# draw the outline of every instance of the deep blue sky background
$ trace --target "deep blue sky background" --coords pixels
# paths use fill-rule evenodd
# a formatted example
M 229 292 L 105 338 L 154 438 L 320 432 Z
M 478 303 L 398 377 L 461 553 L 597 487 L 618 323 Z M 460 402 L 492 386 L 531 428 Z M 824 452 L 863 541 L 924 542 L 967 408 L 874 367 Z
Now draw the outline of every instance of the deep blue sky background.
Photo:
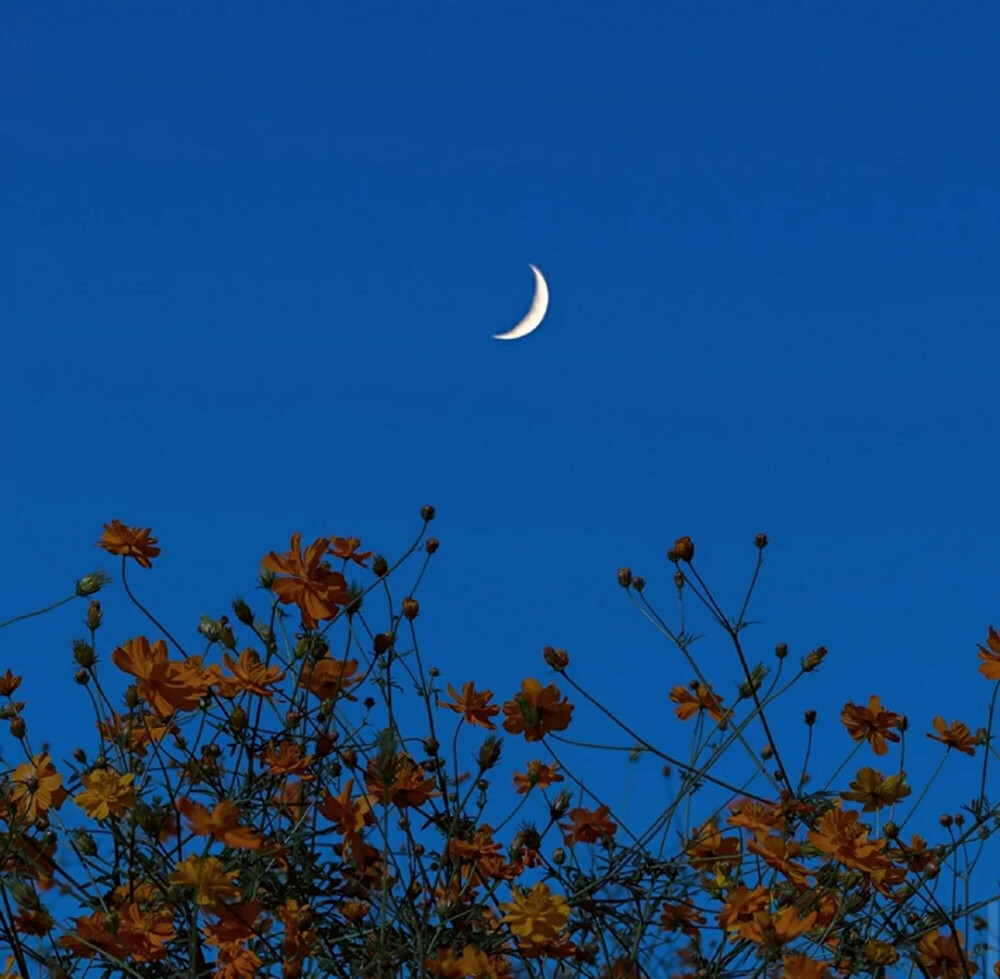
M 630 608 L 613 575 L 629 563 L 669 609 L 673 590 L 665 550 L 680 533 L 696 539 L 699 566 L 734 612 L 762 529 L 772 537 L 748 643 L 755 659 L 785 640 L 796 658 L 821 643 L 831 650 L 822 672 L 775 716 L 787 731 L 813 705 L 828 736 L 816 767 L 837 761 L 850 744 L 836 720 L 845 701 L 877 693 L 913 720 L 907 771 L 928 772 L 939 750 L 922 736 L 936 712 L 980 724 L 990 688 L 976 673 L 975 649 L 998 609 L 997 323 L 1000 192 L 998 9 L 987 4 L 577 3 L 7 4 L 2 13 L 3 348 L 0 405 L 5 421 L 0 493 L 4 522 L 3 618 L 48 602 L 96 565 L 118 570 L 93 544 L 110 518 L 153 528 L 164 550 L 153 571 L 132 575 L 142 597 L 189 640 L 201 612 L 222 613 L 235 592 L 251 595 L 259 558 L 291 535 L 353 534 L 391 556 L 417 531 L 420 504 L 434 502 L 442 547 L 423 593 L 423 650 L 456 685 L 473 677 L 507 700 L 525 675 L 548 676 L 538 657 L 544 644 L 568 647 L 577 675 L 653 739 L 685 750 L 666 694 L 691 671 Z M 68 639 L 79 634 L 83 603 L 3 633 L 1 667 L 24 673 L 31 733 L 89 730 L 90 706 L 73 681 Z M 519 343 L 495 343 L 530 303 L 532 261 L 548 276 L 553 301 L 542 328 Z M 734 671 L 724 642 L 695 620 L 707 671 L 728 698 Z M 141 628 L 110 591 L 105 642 L 123 641 Z M 593 772 L 611 803 L 624 793 L 624 764 Z M 656 806 L 661 786 L 651 765 L 630 796 Z M 955 807 L 975 792 L 963 776 L 952 795 Z

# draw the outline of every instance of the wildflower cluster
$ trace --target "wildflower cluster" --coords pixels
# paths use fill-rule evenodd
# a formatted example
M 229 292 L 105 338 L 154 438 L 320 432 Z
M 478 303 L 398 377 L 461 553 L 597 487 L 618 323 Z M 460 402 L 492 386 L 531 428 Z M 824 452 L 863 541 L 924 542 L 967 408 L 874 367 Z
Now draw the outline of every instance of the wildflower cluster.
M 1 717 L 21 756 L 0 773 L 0 947 L 8 956 L 1 979 L 85 974 L 240 979 L 264 977 L 516 977 L 764 976 L 785 979 L 918 974 L 946 978 L 976 975 L 988 949 L 979 901 L 959 902 L 948 878 L 965 880 L 1000 822 L 1000 810 L 985 799 L 990 732 L 937 716 L 926 734 L 950 753 L 983 758 L 979 793 L 965 810 L 942 818 L 939 843 L 903 831 L 914 790 L 901 764 L 909 722 L 874 695 L 841 709 L 845 745 L 872 756 L 841 784 L 813 787 L 808 765 L 817 715 L 805 713 L 806 738 L 778 742 L 769 720 L 769 708 L 795 683 L 818 671 L 828 652 L 819 646 L 794 665 L 780 643 L 773 668 L 746 659 L 745 617 L 768 539 L 756 536 L 757 564 L 739 616 L 728 619 L 695 569 L 695 543 L 682 536 L 668 553 L 680 602 L 680 624 L 672 628 L 646 598 L 643 579 L 622 568 L 616 577 L 638 608 L 686 659 L 694 679 L 663 688 L 675 710 L 665 740 L 690 726 L 691 747 L 682 759 L 616 718 L 574 677 L 568 652 L 546 645 L 541 658 L 558 682 L 527 676 L 503 699 L 466 676 L 442 682 L 421 651 L 415 622 L 421 610 L 413 585 L 397 605 L 389 586 L 415 560 L 418 585 L 439 543 L 426 534 L 434 508 L 424 507 L 421 534 L 393 565 L 351 537 L 291 538 L 289 549 L 261 561 L 259 614 L 240 596 L 227 613 L 197 623 L 198 650 L 189 650 L 148 613 L 150 633 L 103 642 L 109 624 L 95 595 L 111 581 L 99 571 L 79 581 L 72 597 L 87 598 L 87 638 L 74 641 L 75 680 L 89 693 L 96 716 L 92 742 L 63 763 L 33 745 L 19 675 L 0 674 Z M 632 755 L 656 758 L 674 780 L 671 801 L 645 826 L 632 828 L 563 756 L 583 704 L 611 717 Z M 684 616 L 691 602 L 707 612 L 729 644 L 736 694 L 724 698 L 692 653 Z M 130 562 L 149 570 L 161 551 L 152 532 L 111 521 L 97 544 L 119 558 L 125 592 Z M 498 781 L 505 736 L 540 756 Z M 979 657 L 985 679 L 1000 681 L 1000 636 L 991 629 Z M 718 774 L 730 754 L 741 753 L 747 770 L 737 784 Z M 128 686 L 115 704 L 102 665 L 105 659 Z M 55 894 L 79 907 L 59 921 L 51 907 Z M 507 786 L 508 812 L 493 816 L 497 784 Z M 458 745 L 471 736 L 482 740 L 465 764 Z M 410 690 L 420 714 L 402 708 Z M 543 818 L 526 818 L 538 800 Z

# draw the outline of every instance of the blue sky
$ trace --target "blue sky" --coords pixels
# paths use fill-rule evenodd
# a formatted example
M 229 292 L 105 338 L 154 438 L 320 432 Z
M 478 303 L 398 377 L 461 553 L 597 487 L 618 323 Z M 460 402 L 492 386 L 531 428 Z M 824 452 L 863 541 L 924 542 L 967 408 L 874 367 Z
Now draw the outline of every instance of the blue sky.
M 734 612 L 755 558 L 754 533 L 771 536 L 748 643 L 754 660 L 785 640 L 796 658 L 823 643 L 831 653 L 819 676 L 795 691 L 776 718 L 796 739 L 802 710 L 816 706 L 826 736 L 816 767 L 836 763 L 850 744 L 836 720 L 845 701 L 876 693 L 913 720 L 907 770 L 929 772 L 939 753 L 922 735 L 935 713 L 980 724 L 990 690 L 976 672 L 975 646 L 998 615 L 996 326 L 1000 151 L 996 9 L 983 4 L 577 3 L 19 4 L 4 9 L 2 133 L 4 349 L 0 403 L 6 421 L 0 491 L 6 546 L 2 618 L 46 603 L 95 566 L 118 568 L 92 545 L 110 518 L 153 529 L 164 550 L 153 571 L 132 574 L 140 594 L 178 632 L 192 638 L 200 613 L 221 614 L 235 593 L 251 594 L 260 558 L 300 529 L 306 537 L 352 534 L 392 556 L 417 532 L 421 504 L 434 503 L 441 546 L 422 596 L 422 648 L 455 685 L 473 677 L 507 700 L 525 675 L 548 676 L 539 654 L 545 644 L 568 648 L 576 676 L 661 744 L 684 743 L 666 696 L 691 670 L 630 608 L 614 572 L 629 564 L 669 609 L 673 593 L 665 549 L 682 533 L 695 538 L 699 568 Z M 82 603 L 3 633 L 1 667 L 24 673 L 31 732 L 89 730 L 89 705 L 73 682 L 69 640 L 81 632 Z M 546 273 L 553 300 L 542 328 L 518 343 L 490 339 L 519 320 L 531 299 L 530 261 Z M 724 642 L 702 622 L 705 669 L 726 696 L 736 675 Z M 123 641 L 141 627 L 111 591 L 105 641 Z M 624 792 L 624 765 L 593 772 L 612 803 Z M 630 795 L 655 808 L 662 785 L 653 777 L 633 782 Z M 968 766 L 955 765 L 956 804 L 974 794 Z

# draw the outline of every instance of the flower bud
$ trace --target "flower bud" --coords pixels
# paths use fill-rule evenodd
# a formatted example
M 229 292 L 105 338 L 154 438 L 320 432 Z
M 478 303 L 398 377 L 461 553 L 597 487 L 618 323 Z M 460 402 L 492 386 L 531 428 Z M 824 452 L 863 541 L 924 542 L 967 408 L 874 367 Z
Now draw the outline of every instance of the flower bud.
M 90 644 L 83 640 L 73 640 L 73 658 L 79 666 L 86 668 L 92 667 L 97 663 L 97 658 L 93 648 Z
M 645 580 L 640 576 L 636 576 L 633 581 L 633 586 L 637 592 L 642 592 L 645 586 Z
M 18 739 L 23 738 L 26 733 L 26 724 L 22 717 L 18 716 L 14 716 L 10 722 L 9 729 L 12 736 Z
M 557 847 L 552 854 L 552 861 L 557 866 L 561 866 L 565 863 L 566 857 L 566 850 L 562 847 Z
M 261 567 L 258 574 L 258 579 L 262 587 L 266 590 L 271 590 L 276 576 L 274 571 L 263 567 Z
M 550 808 L 550 813 L 553 820 L 560 818 L 567 812 L 571 803 L 571 797 L 568 791 L 563 789 L 556 796 Z
M 285 715 L 284 721 L 286 729 L 291 729 L 297 727 L 301 720 L 301 713 L 295 709 L 289 709 Z
M 102 623 L 103 615 L 100 602 L 92 599 L 88 606 L 85 623 L 90 631 L 96 631 Z
M 355 748 L 349 746 L 341 751 L 340 756 L 341 761 L 349 768 L 354 768 L 357 764 L 357 753 Z
M 78 852 L 85 856 L 93 856 L 97 854 L 98 848 L 92 836 L 87 832 L 83 830 L 75 830 L 72 835 L 73 842 Z
M 766 534 L 762 533 L 755 534 L 754 544 L 760 551 L 767 547 L 769 542 Z
M 419 613 L 419 604 L 417 600 L 411 597 L 408 597 L 403 600 L 401 608 L 404 617 L 411 621 L 416 618 Z
M 439 548 L 439 540 L 433 537 L 426 540 L 425 547 L 426 552 L 429 556 L 435 554 Z
M 246 729 L 248 725 L 248 719 L 245 711 L 241 706 L 236 706 L 230 711 L 227 722 L 229 727 L 234 733 L 238 733 Z
M 617 573 L 617 580 L 620 586 L 624 588 L 629 588 L 632 582 L 632 571 L 627 567 L 622 567 Z
M 318 758 L 323 758 L 329 755 L 332 751 L 336 742 L 336 733 L 324 732 L 316 736 L 314 753 Z
M 241 596 L 237 596 L 232 601 L 232 607 L 238 621 L 247 626 L 252 626 L 254 621 L 253 613 L 249 606 Z
M 672 550 L 675 556 L 671 560 L 675 562 L 682 561 L 689 563 L 693 560 L 694 554 L 694 545 L 690 537 L 684 536 L 677 539 L 674 544 Z
M 501 757 L 502 745 L 501 739 L 493 735 L 488 735 L 481 746 L 479 750 L 477 759 L 480 771 L 485 771 L 493 767 L 497 764 Z
M 74 673 L 74 682 L 80 685 L 86 685 L 89 683 L 90 675 L 88 671 L 83 668 L 79 668 Z
M 543 648 L 543 657 L 546 664 L 557 671 L 561 672 L 569 665 L 569 659 L 568 655 L 564 649 L 555 649 L 549 645 Z
M 892 840 L 897 838 L 900 830 L 899 825 L 891 821 L 886 823 L 882 833 L 887 839 Z
M 78 763 L 83 764 L 86 762 L 86 753 L 84 749 L 78 747 L 73 750 L 73 757 Z
M 947 814 L 942 814 L 939 818 L 940 825 L 944 828 L 950 828 L 953 822 L 951 815 Z
M 673 580 L 676 588 L 680 591 L 684 587 L 685 581 L 685 575 L 679 570 L 674 573 Z
M 827 652 L 826 647 L 820 646 L 808 654 L 802 661 L 802 668 L 804 672 L 809 672 L 817 668 L 826 656 Z
M 811 727 L 815 724 L 817 717 L 817 711 L 814 709 L 809 709 L 805 711 L 804 718 L 806 724 Z
M 426 522 L 432 521 L 436 515 L 436 509 L 431 505 L 424 505 L 421 509 L 421 517 Z
M 765 745 L 762 749 L 760 754 L 762 759 L 766 761 L 771 759 L 774 754 L 773 750 L 770 745 Z
M 380 633 L 375 636 L 373 642 L 374 651 L 377 656 L 384 654 L 387 650 L 391 648 L 395 640 L 395 633 L 391 632 Z
M 775 654 L 777 659 L 782 660 L 788 656 L 788 647 L 786 643 L 777 643 L 775 647 Z
M 432 736 L 427 736 L 422 742 L 425 753 L 429 756 L 433 756 L 437 754 L 440 746 L 439 742 Z
M 439 668 L 435 667 L 430 667 L 428 670 L 428 675 L 432 678 L 436 678 L 440 676 L 440 672 Z
M 109 584 L 111 580 L 110 576 L 100 570 L 96 571 L 83 577 L 77 581 L 75 591 L 76 595 L 80 597 L 85 597 L 96 593 L 105 585 Z
M 372 569 L 373 573 L 378 577 L 383 577 L 388 573 L 389 567 L 387 559 L 383 555 L 379 554 L 373 558 Z

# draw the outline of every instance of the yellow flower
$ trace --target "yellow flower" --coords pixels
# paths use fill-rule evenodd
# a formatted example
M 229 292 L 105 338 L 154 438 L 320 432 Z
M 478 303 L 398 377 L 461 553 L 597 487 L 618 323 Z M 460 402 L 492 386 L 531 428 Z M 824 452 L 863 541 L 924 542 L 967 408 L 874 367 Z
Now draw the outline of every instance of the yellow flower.
M 119 817 L 134 803 L 134 791 L 131 786 L 135 778 L 133 773 L 119 775 L 113 768 L 96 769 L 81 776 L 86 790 L 74 797 L 73 801 L 85 811 L 88 817 L 100 820 L 106 819 L 110 814 Z
M 565 927 L 570 915 L 570 909 L 564 897 L 551 894 L 547 885 L 537 882 L 528 893 L 518 888 L 513 888 L 513 901 L 499 904 L 501 909 L 506 912 L 503 919 L 509 926 L 514 935 L 533 943 L 538 943 L 556 940 L 560 931 Z
M 195 888 L 195 902 L 200 906 L 212 908 L 224 899 L 234 900 L 240 897 L 240 890 L 234 883 L 236 873 L 227 873 L 219 859 L 214 857 L 200 858 L 192 854 L 186 860 L 177 863 L 177 870 L 168 877 L 169 884 Z

